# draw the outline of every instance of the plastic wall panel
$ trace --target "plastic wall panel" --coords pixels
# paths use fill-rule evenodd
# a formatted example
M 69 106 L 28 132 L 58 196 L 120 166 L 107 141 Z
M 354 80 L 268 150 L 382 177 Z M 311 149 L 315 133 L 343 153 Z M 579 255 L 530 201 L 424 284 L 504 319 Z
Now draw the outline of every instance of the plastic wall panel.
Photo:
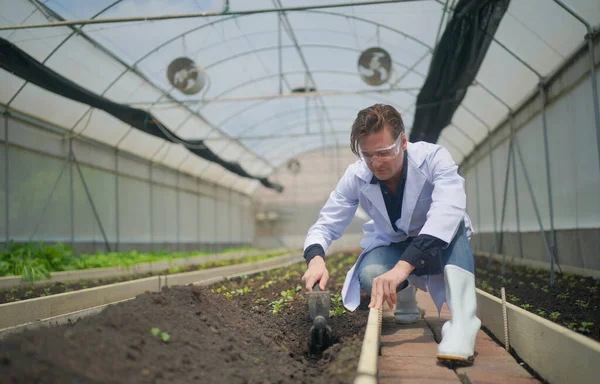
M 506 141 L 494 149 L 494 166 L 495 188 L 495 207 L 497 215 L 497 227 L 499 231 L 502 224 L 502 214 L 504 194 L 506 174 L 508 157 L 509 145 L 508 141 Z M 509 205 L 508 197 L 512 195 L 513 191 L 512 186 L 512 175 L 509 175 L 509 185 L 507 191 L 507 201 L 503 229 L 505 232 L 510 226 L 507 220 L 507 213 L 512 210 Z M 510 168 L 512 173 L 512 165 L 509 165 L 509 170 Z
M 95 167 L 99 167 L 113 173 L 115 169 L 115 161 L 116 155 L 114 151 L 99 149 L 99 148 L 91 150 L 89 145 L 77 141 L 73 141 L 72 145 L 74 154 L 79 162 L 92 165 Z
M 9 129 L 9 142 L 28 148 L 57 156 L 68 156 L 68 141 L 62 140 L 60 136 L 42 129 L 36 128 L 26 123 L 12 119 L 8 119 Z M 4 120 L 2 126 L 2 131 L 4 131 Z
M 210 197 L 214 197 L 215 195 L 215 188 L 213 184 L 210 184 L 206 182 L 201 181 L 198 187 L 199 193 L 205 196 Z
M 2 84 L 2 87 L 0 87 L 0 103 L 7 104 L 8 102 L 19 89 L 25 82 L 25 81 L 18 77 L 13 75 L 8 72 L 4 70 L 0 69 L 0 84 Z
M 216 243 L 216 227 L 215 218 L 216 206 L 214 200 L 209 198 L 204 197 L 200 197 L 200 239 L 201 243 Z
M 150 196 L 149 183 L 126 177 L 119 177 L 119 227 L 120 231 L 119 238 L 121 242 L 146 243 L 150 243 Z
M 231 211 L 231 227 L 230 242 L 238 243 L 242 242 L 242 226 L 244 223 L 244 218 L 242 214 L 242 207 L 237 203 L 233 203 L 230 205 Z
M 478 169 L 478 180 L 480 199 L 480 232 L 494 232 L 494 203 L 492 197 L 492 181 L 490 169 L 489 158 L 487 155 L 484 161 L 479 162 L 476 166 Z M 497 162 L 496 158 L 493 162 Z
M 188 176 L 188 175 L 181 173 L 180 172 L 179 181 L 179 187 L 182 189 L 189 190 L 187 191 L 197 192 L 198 187 L 197 186 L 197 180 Z
M 179 192 L 179 238 L 181 242 L 197 242 L 198 238 L 198 223 L 197 218 L 198 204 L 198 200 L 197 196 L 186 192 Z
M 119 156 L 118 169 L 119 173 L 137 178 L 140 178 L 145 180 L 149 180 L 149 164 L 123 156 Z
M 216 228 L 217 229 L 216 238 L 218 242 L 229 242 L 231 238 L 230 231 L 230 212 L 229 203 L 218 199 L 216 203 L 217 207 Z
M 153 200 L 152 208 L 153 210 L 153 237 L 155 242 L 177 242 L 177 213 L 177 195 L 175 189 L 169 188 L 154 184 L 152 192 Z
M 517 136 L 523 157 L 523 162 L 527 171 L 533 190 L 535 198 L 535 202 L 539 210 L 543 227 L 549 229 L 548 201 L 546 171 L 541 118 L 540 116 L 536 116 L 528 125 L 525 129 L 520 130 L 517 134 Z M 536 216 L 533 201 L 530 193 L 528 189 L 524 171 L 518 156 L 517 159 L 517 184 L 519 188 L 520 215 L 521 231 L 539 231 L 540 229 Z
M 597 141 L 596 137 L 591 83 L 589 79 L 579 84 L 569 95 L 547 109 L 547 113 L 551 177 L 555 223 L 556 229 L 577 228 L 600 228 L 600 205 L 598 198 L 600 187 L 600 176 Z
M 177 184 L 177 176 L 173 172 L 168 169 L 161 166 L 154 166 L 152 170 L 152 177 L 154 182 L 163 184 L 168 185 L 173 185 L 173 186 Z
M 27 242 L 39 220 L 37 233 L 33 240 L 64 241 L 71 240 L 70 207 L 69 202 L 70 193 L 68 168 L 63 173 L 53 197 L 43 217 L 41 215 L 55 183 L 64 165 L 64 161 L 43 156 L 38 154 L 13 147 L 9 151 L 9 163 L 11 167 L 9 171 L 9 205 L 10 239 Z
M 80 165 L 81 170 L 86 184 L 99 217 L 101 223 L 109 242 L 116 242 L 116 179 L 114 175 L 106 172 L 86 167 Z M 92 206 L 85 190 L 79 173 L 74 168 L 74 181 L 75 227 L 75 236 L 78 241 L 87 241 L 104 242 L 100 225 L 93 212 Z

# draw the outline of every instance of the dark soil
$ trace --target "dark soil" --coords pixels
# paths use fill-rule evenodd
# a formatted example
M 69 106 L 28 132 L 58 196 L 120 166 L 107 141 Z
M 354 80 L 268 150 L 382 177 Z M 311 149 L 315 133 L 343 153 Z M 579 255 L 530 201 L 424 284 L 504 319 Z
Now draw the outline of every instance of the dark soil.
M 284 253 L 275 253 L 267 255 L 255 256 L 221 261 L 217 261 L 200 264 L 176 267 L 161 271 L 156 271 L 140 274 L 135 274 L 117 277 L 88 280 L 83 280 L 71 283 L 69 282 L 65 283 L 59 282 L 47 284 L 29 284 L 0 290 L 0 304 L 63 293 L 128 281 L 160 275 L 166 275 L 200 270 L 226 266 L 261 260 L 282 255 Z
M 132 301 L 111 306 L 98 315 L 82 319 L 73 325 L 41 329 L 11 336 L 0 342 L 0 378 L 11 383 L 253 383 L 347 383 L 354 377 L 368 312 L 361 310 L 351 313 L 343 312 L 338 300 L 345 273 L 355 259 L 356 255 L 339 255 L 328 258 L 331 280 L 328 289 L 335 294 L 332 303 L 333 316 L 329 321 L 337 343 L 319 355 L 308 354 L 307 342 L 310 325 L 304 289 L 298 289 L 305 266 L 301 264 L 251 277 L 244 277 L 209 287 L 179 286 L 167 288 L 155 293 L 146 292 Z M 166 342 L 151 333 L 152 327 L 168 333 L 169 338 Z
M 476 281 L 477 287 L 501 298 L 501 287 L 505 287 L 507 301 L 522 308 L 598 341 L 600 341 L 600 280 L 589 277 L 567 274 L 555 273 L 555 284 L 550 287 L 550 271 L 510 264 L 508 258 L 504 275 L 501 274 L 502 269 L 501 262 L 494 260 L 488 268 L 488 258 L 481 256 L 476 256 Z

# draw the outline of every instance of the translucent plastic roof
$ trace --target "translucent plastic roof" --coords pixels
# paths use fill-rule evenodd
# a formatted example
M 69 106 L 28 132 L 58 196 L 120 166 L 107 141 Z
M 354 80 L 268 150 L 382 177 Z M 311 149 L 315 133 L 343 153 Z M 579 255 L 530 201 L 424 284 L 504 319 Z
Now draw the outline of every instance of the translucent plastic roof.
M 426 76 L 436 40 L 449 19 L 443 16 L 446 1 L 404 1 L 397 3 L 358 5 L 311 10 L 234 15 L 84 25 L 78 34 L 69 26 L 0 31 L 1 35 L 49 67 L 87 89 L 112 100 L 148 110 L 172 130 L 185 139 L 205 139 L 206 145 L 225 160 L 238 161 L 249 174 L 267 176 L 293 156 L 321 147 L 348 146 L 350 126 L 358 110 L 377 102 L 390 103 L 402 111 L 409 133 L 413 120 L 415 100 Z M 539 79 L 555 70 L 584 40 L 586 30 L 583 24 L 551 0 L 512 1 L 476 78 L 450 125 L 444 129 L 439 139 L 460 163 L 506 115 L 509 107 L 514 107 L 536 89 Z M 55 95 L 0 69 L 0 103 L 94 139 L 250 194 L 260 183 L 237 175 L 188 152 L 185 148 L 140 132 L 106 113 Z M 38 24 L 66 20 L 98 19 L 181 14 L 222 10 L 222 0 L 85 0 L 0 0 L 0 25 Z M 191 58 L 208 73 L 208 83 L 199 95 L 186 96 L 170 85 L 165 72 L 170 62 L 181 55 Z M 376 45 L 390 52 L 395 72 L 394 83 L 371 87 L 360 79 L 356 63 L 361 52 Z M 230 0 L 228 12 L 342 3 L 338 1 L 295 0 Z M 564 2 L 593 26 L 600 24 L 600 2 L 596 0 L 570 0 Z M 299 97 L 291 92 L 298 88 L 313 88 L 318 94 Z M 48 10 L 61 16 L 55 20 Z

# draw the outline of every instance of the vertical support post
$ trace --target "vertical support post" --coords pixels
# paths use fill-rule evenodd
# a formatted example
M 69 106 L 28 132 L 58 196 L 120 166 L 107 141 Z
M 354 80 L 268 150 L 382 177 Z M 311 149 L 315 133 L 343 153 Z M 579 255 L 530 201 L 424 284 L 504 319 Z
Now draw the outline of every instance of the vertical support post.
M 217 201 L 217 185 L 213 184 L 214 188 L 213 199 L 214 202 L 213 207 L 213 220 L 215 231 L 213 241 L 214 239 L 214 243 L 211 244 L 211 248 L 214 247 L 213 251 L 215 251 L 217 246 L 219 235 L 218 236 L 219 229 L 218 222 Z
M 520 215 L 518 194 L 517 175 L 516 161 L 516 157 L 513 150 L 512 162 L 514 194 L 517 231 L 519 247 L 519 257 L 523 259 L 523 250 L 522 235 L 520 227 Z M 511 124 L 511 140 L 516 140 L 514 126 L 515 125 Z
M 232 206 L 233 202 L 233 192 L 230 188 L 229 191 L 229 202 L 228 207 L 229 215 L 228 213 L 229 219 L 229 235 L 228 237 L 229 241 L 229 245 L 227 246 L 231 247 L 233 243 L 234 240 L 233 235 L 233 210 Z
M 200 212 L 201 214 L 200 201 L 200 182 L 199 178 L 196 178 L 197 192 L 196 200 L 197 204 L 197 216 L 196 221 L 197 219 L 197 241 L 198 251 L 202 250 L 201 249 L 201 236 L 200 238 L 201 230 L 201 219 Z
M 282 59 L 283 61 L 282 52 L 282 42 L 281 21 L 281 16 L 279 12 L 277 12 L 278 24 L 278 55 L 279 63 L 278 61 L 279 67 L 279 94 L 281 95 L 283 92 L 283 75 L 282 64 L 283 66 Z
M 154 219 L 153 210 L 153 163 L 151 160 L 149 163 L 149 213 L 150 235 L 150 245 L 152 253 L 155 249 L 154 244 L 154 228 L 153 217 Z
M 550 248 L 552 255 L 550 262 L 551 284 L 552 286 L 554 282 L 554 260 L 556 256 L 556 238 L 554 226 L 553 200 L 552 196 L 551 174 L 548 141 L 546 107 L 546 93 L 543 83 L 539 85 L 540 92 L 541 106 L 542 116 L 543 134 L 544 144 L 545 162 L 547 185 L 550 225 L 551 229 L 550 244 Z
M 6 241 L 5 244 L 5 248 L 8 249 L 9 247 L 10 231 L 10 219 L 9 221 L 10 213 L 9 211 L 10 207 L 10 200 L 9 167 L 9 148 L 8 141 L 9 137 L 8 124 L 8 116 L 7 112 L 4 113 L 5 131 L 5 171 L 4 175 L 5 187 L 5 237 Z
M 488 130 L 488 139 L 490 167 L 491 184 L 492 192 L 492 197 L 493 219 L 494 235 L 495 243 L 490 252 L 488 260 L 488 269 L 491 265 L 492 259 L 492 255 L 494 250 L 498 249 L 498 242 L 497 221 L 496 206 L 495 179 L 495 175 L 493 157 L 492 132 Z
M 116 201 L 115 202 L 115 209 L 116 231 L 116 241 L 115 248 L 118 253 L 120 249 L 120 199 L 119 194 L 120 196 L 119 189 L 119 150 L 115 148 L 115 193 L 116 191 L 115 197 Z
M 177 242 L 176 247 L 176 251 L 180 251 L 181 236 L 180 235 L 181 230 L 180 225 L 181 218 L 180 211 L 180 192 L 179 188 L 180 180 L 180 173 L 178 169 L 176 172 L 177 177 L 176 186 L 176 232 L 177 230 L 176 239 Z
M 506 210 L 506 206 L 508 193 L 508 185 L 510 172 L 511 166 L 510 168 L 511 159 L 513 152 L 513 139 L 511 135 L 509 142 L 509 147 L 508 151 L 506 168 L 504 185 L 503 198 L 502 210 L 501 215 L 500 230 L 499 251 L 502 255 L 502 267 L 501 274 L 504 275 L 505 271 L 505 254 L 503 244 L 504 246 L 504 236 L 503 238 L 504 230 L 504 222 Z M 509 123 L 512 128 L 513 118 L 512 112 L 509 117 Z
M 474 167 L 475 171 L 476 193 L 477 215 L 478 236 L 477 249 L 480 250 L 482 249 L 481 244 L 482 243 L 481 236 L 481 216 L 480 197 L 479 182 L 478 171 L 478 167 L 476 163 Z
M 70 215 L 71 237 L 71 247 L 75 246 L 74 245 L 75 233 L 75 222 L 74 193 L 74 189 L 73 160 L 72 139 L 69 139 L 69 156 L 68 154 L 69 162 L 69 169 L 70 191 Z

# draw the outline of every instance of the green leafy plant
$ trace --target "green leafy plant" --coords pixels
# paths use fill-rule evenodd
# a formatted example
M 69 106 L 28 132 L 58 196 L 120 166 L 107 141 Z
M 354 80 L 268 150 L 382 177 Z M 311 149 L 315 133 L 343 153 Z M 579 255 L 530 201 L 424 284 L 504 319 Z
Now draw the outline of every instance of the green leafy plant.
M 549 316 L 553 321 L 557 321 L 561 314 L 559 313 L 561 312 L 551 312 Z

